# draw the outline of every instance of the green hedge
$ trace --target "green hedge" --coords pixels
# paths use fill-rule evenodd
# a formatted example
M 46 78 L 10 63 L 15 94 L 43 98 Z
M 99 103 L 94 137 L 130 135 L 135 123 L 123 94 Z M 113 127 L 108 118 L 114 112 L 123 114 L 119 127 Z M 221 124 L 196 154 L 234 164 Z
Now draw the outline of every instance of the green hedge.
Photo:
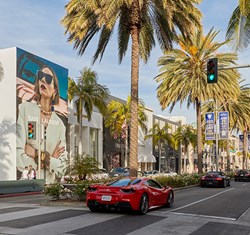
M 111 181 L 115 180 L 115 178 L 102 178 L 104 179 L 86 180 L 74 182 L 75 186 L 74 189 L 70 190 L 64 187 L 63 184 L 57 183 L 52 184 L 48 185 L 45 189 L 45 194 L 52 197 L 54 199 L 58 200 L 60 199 L 71 198 L 74 196 L 79 200 L 81 201 L 85 199 L 87 189 L 90 184 L 97 183 L 104 184 Z M 182 187 L 199 184 L 200 175 L 196 174 L 182 174 L 184 175 L 168 176 L 153 176 L 149 177 L 152 178 L 158 182 L 163 186 L 169 186 L 175 188 Z

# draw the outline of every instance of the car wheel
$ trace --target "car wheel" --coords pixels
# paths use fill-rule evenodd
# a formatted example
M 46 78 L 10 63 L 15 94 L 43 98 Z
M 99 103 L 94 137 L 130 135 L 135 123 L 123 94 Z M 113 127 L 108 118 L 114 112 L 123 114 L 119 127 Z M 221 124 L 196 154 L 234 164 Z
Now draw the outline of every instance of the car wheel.
M 92 212 L 96 212 L 100 211 L 100 208 L 98 206 L 90 205 L 88 206 L 90 211 Z
M 138 210 L 139 214 L 145 215 L 147 213 L 149 205 L 148 196 L 145 194 L 143 194 L 141 199 L 140 201 L 139 212 Z
M 166 206 L 170 208 L 173 206 L 174 199 L 174 195 L 172 191 L 171 190 L 168 196 L 167 201 L 167 202 Z

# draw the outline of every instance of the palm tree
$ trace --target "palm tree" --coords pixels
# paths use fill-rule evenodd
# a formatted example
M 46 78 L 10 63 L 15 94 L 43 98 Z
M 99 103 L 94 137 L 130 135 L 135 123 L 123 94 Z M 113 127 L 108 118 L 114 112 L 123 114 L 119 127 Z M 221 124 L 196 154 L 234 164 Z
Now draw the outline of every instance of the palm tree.
M 229 22 L 226 34 L 226 38 L 228 39 L 232 39 L 231 45 L 237 50 L 241 50 L 249 46 L 250 40 L 250 7 L 249 0 L 239 0 L 239 3 L 235 10 L 234 10 Z
M 240 85 L 240 92 L 238 97 L 235 101 L 229 100 L 225 100 L 221 103 L 218 105 L 222 111 L 228 111 L 229 115 L 229 131 L 231 132 L 236 129 L 237 131 L 241 130 L 244 134 L 244 129 L 245 131 L 246 127 L 249 122 L 250 108 L 250 89 L 249 84 L 244 84 L 246 85 Z M 227 171 L 230 171 L 230 144 L 228 138 L 226 142 L 227 156 Z M 205 112 L 210 112 L 214 110 L 214 107 L 211 107 L 211 104 L 208 103 L 202 107 L 202 112 L 207 113 Z M 246 140 L 243 143 L 244 152 L 243 150 L 243 156 L 247 155 L 246 154 L 247 146 Z M 244 82 L 244 80 L 242 80 L 238 83 L 240 84 Z M 246 135 L 245 137 L 244 141 L 246 138 Z
M 85 117 L 90 121 L 94 107 L 95 107 L 99 110 L 101 114 L 104 114 L 106 110 L 106 101 L 108 97 L 109 93 L 108 88 L 97 83 L 97 74 L 89 68 L 85 67 L 84 69 L 80 71 L 80 76 L 77 80 L 77 82 L 70 78 L 69 77 L 68 94 L 69 101 L 73 100 L 74 97 L 76 97 L 76 103 L 75 101 L 77 112 L 77 118 L 79 125 L 79 147 L 78 152 L 81 156 L 82 152 L 82 118 Z M 87 115 L 83 116 L 83 108 L 85 111 Z
M 186 172 L 187 171 L 186 166 L 186 159 L 190 160 L 189 159 L 189 145 L 191 144 L 193 147 L 194 148 L 197 142 L 197 136 L 196 132 L 193 127 L 192 125 L 186 125 L 178 127 L 178 128 L 176 132 L 176 137 L 175 137 L 179 143 L 181 143 L 184 147 L 184 172 Z M 181 168 L 180 170 L 179 168 L 179 174 L 180 172 Z
M 153 145 L 158 147 L 158 155 L 159 173 L 161 170 L 161 144 L 166 142 L 165 141 L 169 142 L 167 143 L 172 143 L 172 139 L 171 141 L 172 136 L 168 131 L 170 128 L 171 127 L 167 124 L 161 128 L 160 127 L 158 123 L 157 123 L 153 125 L 153 127 L 148 132 L 152 134 L 147 134 L 145 137 L 145 139 L 151 139 L 152 137 Z
M 237 101 L 232 103 L 228 103 L 226 107 L 229 111 L 231 113 L 230 117 L 231 116 L 233 128 L 235 128 L 242 131 L 244 136 L 243 147 L 243 158 L 242 167 L 243 169 L 247 167 L 246 164 L 248 149 L 248 140 L 247 142 L 248 137 L 247 134 L 250 128 L 249 116 L 250 114 L 250 89 L 249 84 L 245 84 L 240 87 L 240 93 Z
M 107 106 L 107 110 L 105 116 L 105 127 L 110 128 L 110 132 L 113 137 L 122 136 L 125 140 L 125 163 L 127 164 L 127 155 L 128 145 L 127 147 L 128 140 L 127 142 L 128 134 L 128 129 L 130 125 L 131 113 L 131 108 L 130 110 L 131 102 L 131 98 L 129 95 L 126 103 L 122 103 L 118 101 L 112 100 Z M 143 128 L 141 129 L 146 129 L 146 125 L 145 122 L 147 121 L 147 117 L 144 111 L 145 111 L 145 107 L 144 103 L 140 98 L 139 100 L 138 119 L 139 125 Z
M 214 42 L 214 39 L 217 35 L 219 33 L 211 29 L 208 34 L 204 36 L 202 31 L 196 31 L 191 37 L 191 42 L 182 37 L 179 38 L 179 44 L 181 48 L 170 51 L 166 51 L 164 56 L 161 57 L 158 62 L 158 66 L 161 66 L 160 73 L 156 78 L 156 81 L 160 83 L 157 89 L 157 95 L 163 110 L 164 109 L 170 106 L 170 113 L 176 104 L 176 103 L 180 102 L 180 106 L 186 100 L 188 109 L 192 103 L 196 109 L 197 127 L 197 141 L 198 163 L 198 172 L 202 174 L 202 142 L 201 119 L 201 103 L 207 100 L 214 99 L 215 101 L 220 100 L 235 100 L 238 95 L 239 91 L 238 79 L 240 74 L 235 70 L 218 70 L 218 82 L 215 84 L 208 84 L 207 82 L 206 69 L 205 69 L 208 58 L 218 57 L 219 65 L 227 67 L 228 66 L 236 63 L 237 55 L 233 53 L 220 53 L 216 51 L 227 42 Z
M 148 60 L 152 49 L 155 45 L 155 41 L 154 37 L 156 36 L 161 48 L 165 50 L 172 48 L 173 42 L 175 41 L 178 30 L 184 37 L 189 37 L 195 25 L 201 27 L 200 21 L 201 13 L 196 6 L 202 0 L 166 0 L 162 1 L 154 0 L 95 0 L 85 0 L 84 3 L 79 0 L 70 0 L 66 7 L 66 14 L 62 20 L 62 23 L 66 29 L 65 33 L 69 33 L 68 41 L 74 43 L 74 49 L 78 49 L 79 56 L 83 54 L 92 38 L 98 33 L 100 37 L 96 51 L 93 58 L 94 63 L 98 58 L 102 59 L 106 47 L 116 27 L 118 28 L 118 46 L 119 62 L 121 62 L 126 53 L 131 37 L 131 114 L 130 125 L 131 129 L 130 142 L 130 174 L 133 176 L 137 175 L 138 163 L 138 98 L 139 76 L 139 62 L 141 58 L 146 63 Z

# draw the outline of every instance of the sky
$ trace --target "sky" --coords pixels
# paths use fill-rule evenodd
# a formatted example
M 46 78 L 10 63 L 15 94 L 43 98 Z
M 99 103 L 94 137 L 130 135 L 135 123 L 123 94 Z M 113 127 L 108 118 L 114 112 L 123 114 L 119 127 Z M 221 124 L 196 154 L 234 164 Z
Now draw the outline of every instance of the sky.
M 98 74 L 98 83 L 108 87 L 112 95 L 120 98 L 126 100 L 130 92 L 130 51 L 129 48 L 124 59 L 120 65 L 118 61 L 117 39 L 114 34 L 111 41 L 107 47 L 101 62 L 98 61 L 92 66 L 92 58 L 95 52 L 97 44 L 97 38 L 92 41 L 83 56 L 78 56 L 77 51 L 73 49 L 73 45 L 67 42 L 67 35 L 65 35 L 65 29 L 60 22 L 65 14 L 65 6 L 69 0 L 0 0 L 0 7 L 1 11 L 0 18 L 0 49 L 12 47 L 18 47 L 31 53 L 44 58 L 62 66 L 68 69 L 70 77 L 76 79 L 80 74 L 80 70 L 88 66 Z M 152 109 L 155 114 L 165 116 L 185 116 L 188 124 L 196 122 L 195 111 L 191 106 L 188 111 L 185 104 L 175 106 L 174 110 L 170 113 L 168 109 L 162 110 L 156 96 L 156 90 L 158 85 L 154 79 L 160 71 L 157 65 L 158 58 L 163 55 L 158 45 L 152 50 L 150 58 L 147 64 L 140 62 L 139 96 L 144 102 L 147 108 Z M 213 27 L 220 32 L 215 41 L 224 41 L 228 22 L 231 15 L 238 3 L 238 0 L 204 0 L 198 7 L 202 11 L 203 17 L 202 22 L 205 34 Z M 238 64 L 243 65 L 250 64 L 250 47 L 239 54 L 239 59 Z M 241 69 L 242 78 L 250 82 L 250 69 Z M 220 52 L 233 50 L 226 45 Z

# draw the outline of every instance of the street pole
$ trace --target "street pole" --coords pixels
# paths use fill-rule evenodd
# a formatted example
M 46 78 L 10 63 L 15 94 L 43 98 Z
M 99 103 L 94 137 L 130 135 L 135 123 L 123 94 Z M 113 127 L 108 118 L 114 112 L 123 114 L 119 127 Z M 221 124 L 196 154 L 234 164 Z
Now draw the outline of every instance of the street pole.
M 218 121 L 217 123 L 218 119 L 217 121 L 218 117 L 218 113 L 217 100 L 215 100 L 215 119 L 216 131 L 215 133 L 216 137 L 215 135 L 216 143 L 215 155 L 216 157 L 216 171 L 218 171 Z

